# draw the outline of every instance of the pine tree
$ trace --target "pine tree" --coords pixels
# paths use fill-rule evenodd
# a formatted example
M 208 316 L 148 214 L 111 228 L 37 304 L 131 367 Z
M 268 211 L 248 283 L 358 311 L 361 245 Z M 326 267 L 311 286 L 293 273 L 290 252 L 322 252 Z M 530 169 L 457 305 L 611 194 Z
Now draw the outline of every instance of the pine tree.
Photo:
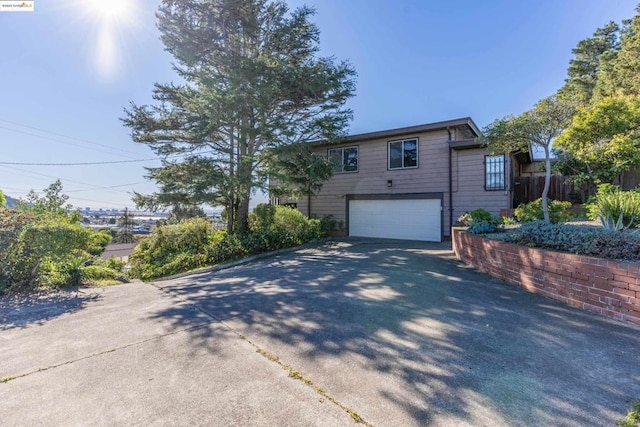
M 284 1 L 254 0 L 163 0 L 157 15 L 161 37 L 166 49 L 175 59 L 174 67 L 183 83 L 156 84 L 153 93 L 155 105 L 132 105 L 125 111 L 124 124 L 131 128 L 134 141 L 146 144 L 166 161 L 162 167 L 150 170 L 150 177 L 162 184 L 161 191 L 145 200 L 149 205 L 166 205 L 173 195 L 192 204 L 223 204 L 228 214 L 228 230 L 234 232 L 246 231 L 250 195 L 256 187 L 263 185 L 269 172 L 264 156 L 265 150 L 320 138 L 334 140 L 341 136 L 352 114 L 344 105 L 355 89 L 355 72 L 349 63 L 319 56 L 319 30 L 310 20 L 315 10 L 304 6 L 290 13 Z M 166 156 L 188 153 L 189 158 L 181 162 Z M 173 181 L 174 174 L 180 174 L 180 181 Z

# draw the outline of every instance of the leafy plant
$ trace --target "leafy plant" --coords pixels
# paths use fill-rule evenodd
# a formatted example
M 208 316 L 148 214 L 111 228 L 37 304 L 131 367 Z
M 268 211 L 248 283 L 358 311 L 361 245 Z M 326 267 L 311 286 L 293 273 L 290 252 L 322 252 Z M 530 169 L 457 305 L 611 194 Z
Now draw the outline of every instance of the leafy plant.
M 533 246 L 565 252 L 617 260 L 623 259 L 630 260 L 640 260 L 640 234 L 628 232 L 616 232 L 598 227 L 584 226 L 569 224 L 549 224 L 542 221 L 534 221 L 522 225 L 516 229 L 509 230 L 505 237 L 506 241 L 522 245 Z
M 256 209 L 251 218 L 251 228 L 249 232 L 241 234 L 231 234 L 226 231 L 214 232 L 209 221 L 201 218 L 189 219 L 174 225 L 167 225 L 156 228 L 152 234 L 138 245 L 129 259 L 131 266 L 131 274 L 135 277 L 147 280 L 239 258 L 251 254 L 299 245 L 322 236 L 320 220 L 307 218 L 297 210 L 282 206 L 271 206 L 263 205 Z
M 590 199 L 587 209 L 592 219 L 600 219 L 604 227 L 619 230 L 634 227 L 640 224 L 640 193 L 638 190 L 632 191 L 622 191 L 619 187 L 608 184 L 599 185 L 596 196 Z
M 544 216 L 542 206 L 542 198 L 541 198 L 529 203 L 520 205 L 515 209 L 514 214 L 517 220 L 524 223 L 534 221 L 543 220 Z M 547 202 L 549 209 L 549 215 L 551 223 L 567 222 L 573 219 L 573 214 L 568 210 L 571 206 L 571 202 L 552 200 L 548 200 Z
M 621 427 L 636 427 L 640 426 L 640 401 L 635 401 L 637 402 L 633 402 L 631 407 L 628 411 L 626 417 L 617 421 L 617 425 Z
M 495 224 L 484 221 L 477 222 L 473 222 L 466 231 L 472 234 L 483 234 L 492 233 L 498 230 L 498 228 Z

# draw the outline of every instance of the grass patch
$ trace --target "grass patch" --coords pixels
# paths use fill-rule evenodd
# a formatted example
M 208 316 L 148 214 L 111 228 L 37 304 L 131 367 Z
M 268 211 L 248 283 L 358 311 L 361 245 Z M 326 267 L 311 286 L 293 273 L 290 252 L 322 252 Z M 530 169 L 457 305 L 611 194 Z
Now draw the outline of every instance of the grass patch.
M 636 427 L 640 426 L 640 400 L 632 403 L 631 407 L 628 411 L 626 417 L 617 421 L 617 425 L 621 427 Z
M 295 379 L 299 379 L 301 380 L 303 379 L 303 375 L 298 371 L 293 368 L 289 368 L 289 377 L 291 377 Z
M 15 376 L 5 376 L 0 379 L 0 383 L 6 383 L 16 378 Z
M 257 349 L 256 352 L 260 354 L 264 357 L 271 361 L 275 362 L 279 362 L 279 357 L 273 354 L 262 349 Z

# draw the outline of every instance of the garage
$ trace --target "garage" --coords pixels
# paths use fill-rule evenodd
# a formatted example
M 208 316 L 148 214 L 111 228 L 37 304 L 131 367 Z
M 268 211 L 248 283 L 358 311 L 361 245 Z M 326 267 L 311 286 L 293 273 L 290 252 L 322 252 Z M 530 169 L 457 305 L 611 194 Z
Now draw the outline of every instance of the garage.
M 369 198 L 348 200 L 348 220 L 350 236 L 383 238 L 431 241 L 442 241 L 442 205 L 441 198 L 399 199 L 377 199 Z

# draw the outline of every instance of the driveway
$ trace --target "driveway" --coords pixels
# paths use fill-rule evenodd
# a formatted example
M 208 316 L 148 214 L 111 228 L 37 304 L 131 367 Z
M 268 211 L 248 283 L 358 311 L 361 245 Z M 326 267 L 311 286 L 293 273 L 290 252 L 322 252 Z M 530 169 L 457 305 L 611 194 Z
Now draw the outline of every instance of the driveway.
M 53 301 L 0 301 L 0 376 L 18 377 L 0 385 L 0 408 L 4 425 L 62 424 L 215 425 L 352 425 L 355 417 L 373 425 L 614 425 L 634 400 L 640 399 L 640 328 L 567 307 L 485 276 L 456 262 L 447 244 L 362 240 L 345 240 L 270 258 L 234 268 L 148 284 L 137 283 L 52 297 Z

